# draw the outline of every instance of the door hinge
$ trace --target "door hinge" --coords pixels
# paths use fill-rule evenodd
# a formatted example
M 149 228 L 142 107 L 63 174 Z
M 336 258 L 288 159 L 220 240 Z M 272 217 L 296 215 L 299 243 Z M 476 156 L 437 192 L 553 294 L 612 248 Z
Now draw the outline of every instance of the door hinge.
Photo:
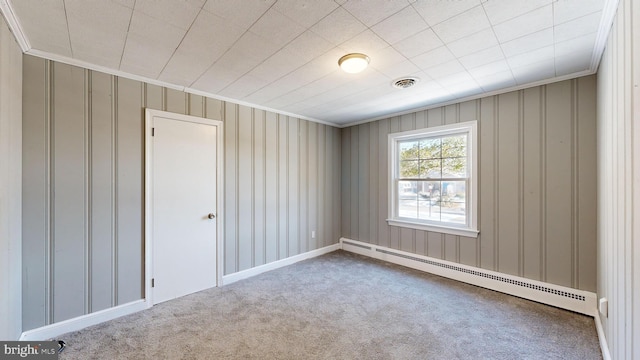
M 151 283 L 152 289 L 155 285 L 155 280 L 156 279 L 152 278 Z
M 152 128 L 152 136 L 155 136 L 155 128 Z

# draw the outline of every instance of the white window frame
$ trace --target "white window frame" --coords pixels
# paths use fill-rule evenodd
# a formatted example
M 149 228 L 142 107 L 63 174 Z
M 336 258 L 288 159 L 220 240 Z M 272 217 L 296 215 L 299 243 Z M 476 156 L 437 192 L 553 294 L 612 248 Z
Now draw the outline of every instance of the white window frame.
M 387 221 L 389 225 L 476 238 L 479 233 L 477 225 L 478 203 L 478 191 L 477 120 L 466 122 L 388 134 L 389 177 L 388 187 L 389 205 L 389 217 Z M 428 137 L 437 137 L 464 133 L 468 134 L 467 148 L 468 152 L 468 170 L 469 177 L 467 185 L 467 204 L 465 211 L 467 218 L 467 224 L 440 223 L 433 221 L 402 218 L 398 217 L 398 193 L 399 189 L 398 180 L 399 169 L 398 156 L 398 142 L 403 141 Z

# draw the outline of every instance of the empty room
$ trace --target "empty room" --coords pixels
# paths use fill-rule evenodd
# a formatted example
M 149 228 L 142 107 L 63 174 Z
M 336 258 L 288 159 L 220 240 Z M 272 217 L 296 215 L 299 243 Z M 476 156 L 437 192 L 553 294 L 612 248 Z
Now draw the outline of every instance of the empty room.
M 629 0 L 0 0 L 0 343 L 0 356 L 45 355 L 47 350 L 64 359 L 640 359 L 640 156 L 640 36 L 640 3 Z

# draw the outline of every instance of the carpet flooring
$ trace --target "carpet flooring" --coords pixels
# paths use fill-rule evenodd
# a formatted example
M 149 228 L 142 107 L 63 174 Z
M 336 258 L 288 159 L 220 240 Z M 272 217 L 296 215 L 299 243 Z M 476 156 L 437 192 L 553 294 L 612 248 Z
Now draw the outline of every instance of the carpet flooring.
M 61 336 L 68 345 L 59 359 L 583 359 L 601 359 L 593 318 L 343 251 L 337 251 L 218 288 L 214 288 L 160 304 L 144 311 Z

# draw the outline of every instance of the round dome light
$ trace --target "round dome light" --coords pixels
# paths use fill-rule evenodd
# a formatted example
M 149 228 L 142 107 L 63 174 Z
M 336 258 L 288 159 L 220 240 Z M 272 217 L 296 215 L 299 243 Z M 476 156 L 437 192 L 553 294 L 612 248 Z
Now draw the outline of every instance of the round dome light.
M 368 65 L 370 60 L 368 56 L 364 54 L 358 53 L 352 53 L 344 56 L 339 59 L 338 63 L 342 70 L 348 73 L 358 73 L 364 70 Z

